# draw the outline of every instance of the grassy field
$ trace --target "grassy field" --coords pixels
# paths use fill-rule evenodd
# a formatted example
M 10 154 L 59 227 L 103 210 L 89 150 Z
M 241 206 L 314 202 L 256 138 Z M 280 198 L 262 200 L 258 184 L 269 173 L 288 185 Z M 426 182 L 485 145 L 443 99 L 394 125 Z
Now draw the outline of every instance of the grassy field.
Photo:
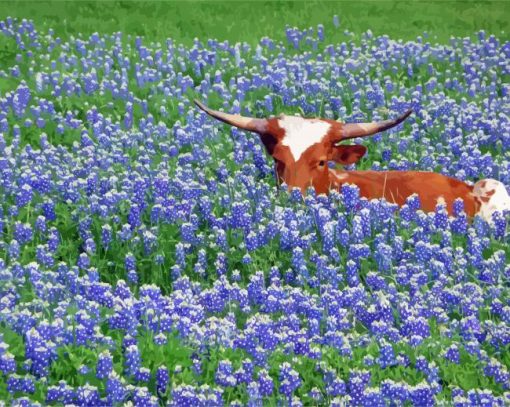
M 278 40 L 284 38 L 284 27 L 288 25 L 303 28 L 323 23 L 327 29 L 341 33 L 346 29 L 356 34 L 370 29 L 376 35 L 384 34 L 407 40 L 414 39 L 426 31 L 439 40 L 446 41 L 452 36 L 469 36 L 481 28 L 503 39 L 508 37 L 509 28 L 510 2 L 506 1 L 444 1 L 248 1 L 244 2 L 228 1 L 150 1 L 146 2 L 118 1 L 93 2 L 79 1 L 72 2 L 64 1 L 1 1 L 0 20 L 8 16 L 33 19 L 39 28 L 53 27 L 60 36 L 120 31 L 160 41 L 171 37 L 188 44 L 196 37 L 203 39 L 214 38 L 221 40 L 256 42 L 265 36 Z M 332 18 L 336 14 L 340 18 L 340 30 L 333 30 Z M 330 41 L 336 40 L 329 31 L 327 36 Z

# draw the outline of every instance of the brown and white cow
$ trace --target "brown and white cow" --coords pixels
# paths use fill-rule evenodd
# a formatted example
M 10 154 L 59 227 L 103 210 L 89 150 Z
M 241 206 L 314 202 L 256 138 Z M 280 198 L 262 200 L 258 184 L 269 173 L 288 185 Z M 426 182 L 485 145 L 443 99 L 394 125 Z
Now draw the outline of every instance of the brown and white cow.
M 328 161 L 334 161 L 343 165 L 353 164 L 360 160 L 368 149 L 361 145 L 337 145 L 341 141 L 354 138 L 369 136 L 396 126 L 407 118 L 412 110 L 393 120 L 369 123 L 342 123 L 327 119 L 313 119 L 283 115 L 266 119 L 252 118 L 234 115 L 210 109 L 199 101 L 195 100 L 197 106 L 211 116 L 230 125 L 259 134 L 267 152 L 275 159 L 277 176 L 291 188 L 298 187 L 304 193 L 309 186 L 313 186 L 317 194 L 326 193 L 333 188 L 338 189 L 343 183 L 356 184 L 360 190 L 360 195 L 368 199 L 382 198 L 402 206 L 408 196 L 415 194 L 419 196 L 423 211 L 434 211 L 438 203 L 444 203 L 449 213 L 452 213 L 453 203 L 456 198 L 463 198 L 466 213 L 470 218 L 478 214 L 489 222 L 493 213 L 498 210 L 510 209 L 510 198 L 503 183 L 492 179 L 479 180 L 473 187 L 459 180 L 438 173 L 419 171 L 342 171 L 328 168 Z

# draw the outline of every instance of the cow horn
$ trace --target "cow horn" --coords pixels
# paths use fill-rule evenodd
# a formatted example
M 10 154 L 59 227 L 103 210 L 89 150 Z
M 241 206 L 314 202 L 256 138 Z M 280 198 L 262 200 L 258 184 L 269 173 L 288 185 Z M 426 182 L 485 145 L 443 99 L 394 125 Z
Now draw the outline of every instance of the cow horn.
M 255 132 L 260 134 L 265 132 L 267 127 L 267 119 L 262 119 L 256 118 L 244 117 L 240 115 L 235 115 L 222 112 L 211 109 L 206 106 L 198 100 L 194 100 L 194 103 L 202 110 L 211 116 L 223 122 L 247 131 Z
M 342 125 L 340 140 L 337 141 L 360 137 L 364 137 L 368 136 L 384 131 L 397 125 L 404 121 L 413 111 L 411 109 L 399 117 L 395 119 L 378 122 L 364 123 L 347 123 Z

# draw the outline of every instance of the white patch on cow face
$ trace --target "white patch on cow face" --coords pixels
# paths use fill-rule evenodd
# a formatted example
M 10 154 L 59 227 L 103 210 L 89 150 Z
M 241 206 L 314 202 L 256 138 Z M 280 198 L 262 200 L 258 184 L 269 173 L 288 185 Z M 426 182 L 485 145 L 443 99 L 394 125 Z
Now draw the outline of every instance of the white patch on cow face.
M 285 146 L 288 146 L 296 162 L 300 159 L 301 155 L 311 146 L 322 141 L 328 132 L 331 126 L 330 123 L 320 120 L 312 120 L 294 116 L 285 116 L 277 121 L 281 129 L 285 129 L 285 135 L 281 143 Z
M 473 194 L 481 199 L 481 206 L 479 211 L 477 214 L 490 223 L 492 223 L 492 216 L 494 212 L 499 211 L 510 210 L 510 198 L 504 185 L 504 184 L 499 181 L 491 179 L 486 179 L 477 182 L 473 188 Z

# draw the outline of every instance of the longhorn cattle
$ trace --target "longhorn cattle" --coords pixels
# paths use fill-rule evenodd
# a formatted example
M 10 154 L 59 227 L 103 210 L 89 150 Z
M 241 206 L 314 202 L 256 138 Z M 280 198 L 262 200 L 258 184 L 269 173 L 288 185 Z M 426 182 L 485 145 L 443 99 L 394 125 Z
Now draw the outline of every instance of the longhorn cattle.
M 334 161 L 343 165 L 353 164 L 360 160 L 368 149 L 361 145 L 338 145 L 339 142 L 350 139 L 369 136 L 391 128 L 404 121 L 412 113 L 411 109 L 397 119 L 368 123 L 342 123 L 328 119 L 314 119 L 283 115 L 266 119 L 245 117 L 212 110 L 196 99 L 195 104 L 212 117 L 235 127 L 258 134 L 267 151 L 274 159 L 279 180 L 285 182 L 290 188 L 297 187 L 304 193 L 309 186 L 313 186 L 317 194 L 326 193 L 333 188 L 337 189 L 345 183 L 358 185 L 361 195 L 367 199 L 382 198 L 402 206 L 409 195 L 418 194 L 422 209 L 429 212 L 434 211 L 438 203 L 445 203 L 448 213 L 452 214 L 454 200 L 461 197 L 464 202 L 464 210 L 469 217 L 473 217 L 477 214 L 490 222 L 494 211 L 510 209 L 510 198 L 505 187 L 501 182 L 491 179 L 480 180 L 472 186 L 457 179 L 433 172 L 413 171 L 343 171 L 329 168 L 328 161 Z

